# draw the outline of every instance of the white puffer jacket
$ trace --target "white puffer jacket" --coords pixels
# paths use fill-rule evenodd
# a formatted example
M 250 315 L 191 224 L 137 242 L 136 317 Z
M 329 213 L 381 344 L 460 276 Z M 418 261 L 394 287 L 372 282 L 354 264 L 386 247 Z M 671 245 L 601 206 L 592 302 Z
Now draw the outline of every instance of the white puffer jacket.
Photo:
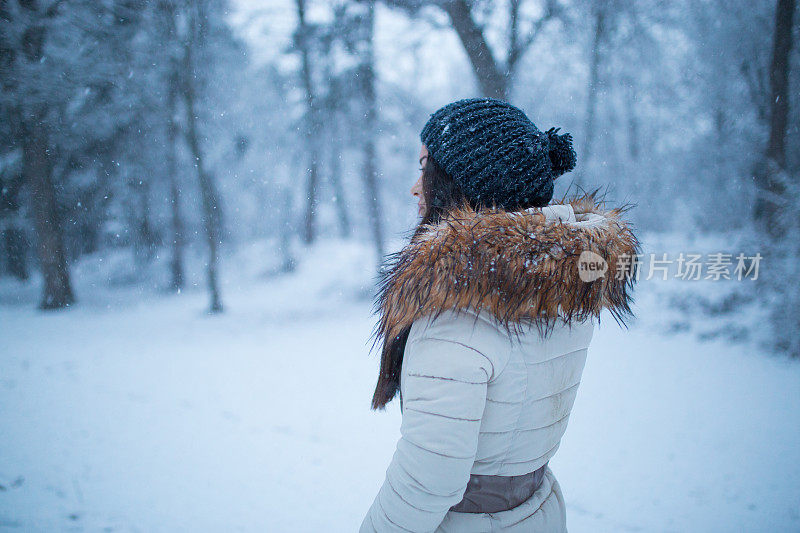
M 401 252 L 387 277 L 380 301 L 383 314 L 384 356 L 391 355 L 391 341 L 398 339 L 401 324 L 408 328 L 399 377 L 402 412 L 401 437 L 382 486 L 362 524 L 361 532 L 423 532 L 566 531 L 566 512 L 560 488 L 548 467 L 541 487 L 525 502 L 510 510 L 492 513 L 463 513 L 448 510 L 461 500 L 471 475 L 516 476 L 533 472 L 547 463 L 559 447 L 576 395 L 599 310 L 608 307 L 619 320 L 627 315 L 635 262 L 625 267 L 622 255 L 638 253 L 638 242 L 620 217 L 621 210 L 604 211 L 589 196 L 535 213 L 464 213 L 445 221 Z M 579 279 L 577 257 L 586 250 L 596 253 L 611 267 L 605 276 L 589 283 Z M 540 334 L 544 316 L 547 336 Z M 392 366 L 384 360 L 383 373 Z M 519 239 L 508 237 L 513 228 Z

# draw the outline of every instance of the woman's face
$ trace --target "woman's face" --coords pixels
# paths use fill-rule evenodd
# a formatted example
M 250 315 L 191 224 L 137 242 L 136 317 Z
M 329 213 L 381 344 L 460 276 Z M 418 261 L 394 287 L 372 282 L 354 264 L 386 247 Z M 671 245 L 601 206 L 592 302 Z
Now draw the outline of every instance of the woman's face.
M 419 216 L 423 217 L 427 208 L 425 201 L 422 180 L 422 175 L 428 156 L 428 151 L 425 145 L 422 143 L 420 154 L 420 175 L 417 181 L 411 189 L 412 195 L 417 198 L 418 204 L 418 212 Z

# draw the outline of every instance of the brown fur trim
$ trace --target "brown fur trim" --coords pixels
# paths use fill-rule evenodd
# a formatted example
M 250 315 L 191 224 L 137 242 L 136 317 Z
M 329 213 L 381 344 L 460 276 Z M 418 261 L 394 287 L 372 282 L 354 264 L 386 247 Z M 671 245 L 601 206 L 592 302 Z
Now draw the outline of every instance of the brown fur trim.
M 579 227 L 569 223 L 547 221 L 542 213 L 527 211 L 509 212 L 495 208 L 476 211 L 467 206 L 451 210 L 440 223 L 423 228 L 404 249 L 390 256 L 382 278 L 376 308 L 380 315 L 374 342 L 383 341 L 380 373 L 372 403 L 373 408 L 383 408 L 397 393 L 405 341 L 413 321 L 426 316 L 436 316 L 447 310 L 467 309 L 490 312 L 509 333 L 518 332 L 523 325 L 534 324 L 546 336 L 559 319 L 569 323 L 599 316 L 603 309 L 608 309 L 617 322 L 626 326 L 626 318 L 631 317 L 632 291 L 640 246 L 631 225 L 621 218 L 629 205 L 607 210 L 594 192 L 557 202 L 571 204 L 579 222 L 581 214 L 596 213 L 604 218 L 595 224 Z M 602 278 L 586 283 L 579 278 L 578 257 L 587 249 L 606 260 L 609 269 Z

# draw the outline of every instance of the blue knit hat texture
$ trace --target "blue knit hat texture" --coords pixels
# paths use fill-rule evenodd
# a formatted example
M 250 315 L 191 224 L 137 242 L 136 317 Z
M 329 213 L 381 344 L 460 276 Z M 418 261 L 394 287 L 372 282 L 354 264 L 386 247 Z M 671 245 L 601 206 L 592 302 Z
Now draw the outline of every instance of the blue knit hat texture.
M 552 198 L 555 178 L 575 168 L 576 158 L 570 134 L 559 135 L 556 127 L 542 133 L 523 111 L 507 102 L 492 98 L 471 98 L 456 101 L 441 108 L 431 115 L 420 135 L 430 154 L 457 184 L 468 198 L 482 205 L 514 210 L 547 205 Z

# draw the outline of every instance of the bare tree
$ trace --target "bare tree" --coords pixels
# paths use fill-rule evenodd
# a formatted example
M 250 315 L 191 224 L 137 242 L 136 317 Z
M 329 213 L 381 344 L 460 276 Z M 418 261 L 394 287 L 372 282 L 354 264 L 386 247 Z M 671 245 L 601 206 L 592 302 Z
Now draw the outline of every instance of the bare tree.
M 59 210 L 57 205 L 56 192 L 53 181 L 53 164 L 50 158 L 48 132 L 42 121 L 34 119 L 23 125 L 23 174 L 30 193 L 37 237 L 37 248 L 44 284 L 42 298 L 39 305 L 41 309 L 56 309 L 65 307 L 75 302 L 70 281 Z
M 277 191 L 280 199 L 279 205 L 278 222 L 281 225 L 278 244 L 281 261 L 280 272 L 285 273 L 293 272 L 296 268 L 297 262 L 293 254 L 291 245 L 292 235 L 293 205 L 290 187 L 280 186 Z
M 20 280 L 28 280 L 27 254 L 28 246 L 25 231 L 21 223 L 20 211 L 22 198 L 20 194 L 23 184 L 23 175 L 19 164 L 15 162 L 11 164 L 7 163 L 0 167 L 0 235 L 2 239 L 1 247 L 5 257 L 5 271 Z M 17 140 L 13 140 L 12 144 L 17 145 Z M 18 153 L 18 149 L 14 145 L 14 151 Z
M 329 177 L 333 193 L 333 200 L 336 207 L 337 215 L 341 237 L 347 237 L 351 234 L 351 229 L 346 200 L 342 180 L 342 156 L 343 146 L 341 140 L 341 129 L 337 112 L 335 110 L 330 116 L 331 139 L 330 148 L 330 162 Z
M 176 158 L 176 145 L 178 137 L 178 126 L 176 120 L 178 79 L 173 77 L 169 85 L 166 110 L 167 120 L 166 172 L 169 181 L 171 221 L 171 245 L 170 272 L 170 288 L 175 291 L 180 291 L 184 285 L 183 234 L 183 224 L 181 210 L 181 197 L 178 182 Z
M 202 6 L 189 1 L 188 10 L 188 35 L 185 42 L 183 61 L 182 93 L 186 114 L 186 140 L 193 158 L 201 193 L 204 225 L 209 254 L 207 262 L 207 281 L 210 299 L 210 313 L 217 313 L 223 310 L 220 294 L 218 278 L 218 247 L 220 238 L 221 216 L 218 194 L 213 176 L 206 167 L 204 153 L 200 144 L 197 121 L 196 74 L 197 65 L 194 59 L 196 48 L 202 45 L 203 29 L 206 14 L 201 12 Z
M 376 252 L 379 262 L 384 254 L 384 245 L 379 194 L 376 139 L 378 133 L 377 128 L 377 102 L 375 82 L 374 27 L 375 0 L 360 0 L 365 9 L 363 22 L 365 33 L 361 62 L 359 66 L 358 75 L 360 79 L 365 108 L 364 123 L 365 136 L 363 150 L 363 175 L 367 197 L 368 208 Z
M 178 112 L 178 99 L 181 80 L 180 56 L 182 52 L 178 37 L 176 23 L 177 7 L 174 0 L 163 0 L 157 4 L 160 27 L 160 40 L 167 54 L 166 69 L 161 79 L 166 86 L 166 104 L 163 114 L 166 132 L 165 160 L 164 168 L 169 185 L 170 219 L 170 245 L 171 251 L 169 289 L 178 292 L 184 287 L 184 264 L 183 249 L 184 245 L 183 226 L 183 219 L 181 211 L 181 197 L 178 176 L 177 156 L 176 152 L 179 135 Z
M 788 85 L 790 64 L 789 57 L 793 45 L 792 38 L 793 19 L 795 8 L 795 0 L 778 0 L 777 4 L 774 41 L 771 65 L 769 76 L 771 93 L 770 104 L 770 132 L 766 156 L 773 160 L 783 169 L 786 165 L 785 142 L 789 110 Z
M 305 98 L 306 107 L 304 136 L 305 140 L 305 148 L 308 153 L 308 162 L 306 170 L 306 205 L 303 236 L 306 243 L 311 243 L 315 238 L 315 221 L 319 176 L 319 145 L 317 137 L 320 124 L 318 104 L 313 84 L 311 57 L 311 29 L 306 19 L 306 0 L 296 0 L 296 9 L 298 20 L 298 25 L 295 35 L 295 45 L 301 56 L 301 75 Z
M 522 16 L 522 8 L 525 4 L 524 0 L 510 0 L 508 5 L 507 22 L 505 29 L 507 45 L 504 55 L 490 46 L 486 38 L 482 27 L 476 18 L 475 2 L 467 0 L 384 0 L 388 5 L 414 12 L 425 6 L 435 6 L 440 8 L 448 15 L 451 25 L 456 32 L 469 59 L 480 89 L 484 96 L 507 100 L 509 96 L 509 91 L 521 59 L 534 42 L 546 24 L 562 12 L 557 0 L 544 0 L 542 14 L 536 19 L 525 22 Z
M 335 43 L 335 32 L 328 32 L 324 40 L 323 76 L 328 82 L 328 91 L 324 98 L 325 117 L 327 126 L 330 132 L 328 136 L 328 154 L 329 168 L 328 176 L 333 195 L 333 202 L 335 206 L 339 222 L 340 236 L 348 237 L 351 231 L 349 218 L 342 180 L 342 155 L 343 149 L 341 121 L 340 117 L 342 104 L 346 97 L 341 78 L 336 76 L 333 71 L 333 47 Z
M 640 143 L 639 134 L 640 128 L 637 110 L 638 101 L 637 100 L 638 93 L 637 88 L 633 79 L 627 79 L 625 82 L 625 90 L 626 110 L 628 129 L 628 153 L 632 160 L 637 160 L 640 153 Z
M 781 237 L 786 230 L 780 220 L 779 213 L 781 206 L 785 201 L 786 184 L 782 181 L 787 179 L 785 142 L 789 111 L 789 94 L 788 90 L 790 63 L 789 58 L 792 47 L 792 31 L 795 6 L 795 0 L 777 0 L 773 46 L 769 77 L 770 88 L 769 121 L 769 136 L 765 157 L 754 173 L 757 187 L 761 190 L 754 207 L 754 218 L 767 233 L 775 237 Z
M 43 309 L 56 309 L 68 306 L 75 301 L 71 285 L 59 209 L 53 175 L 54 164 L 52 160 L 54 151 L 51 146 L 49 126 L 46 118 L 48 107 L 47 101 L 26 101 L 27 94 L 18 93 L 20 131 L 22 140 L 22 174 L 29 191 L 37 238 L 37 250 L 44 283 L 39 307 Z M 15 48 L 8 47 L 8 59 L 25 63 L 24 68 L 33 70 L 42 64 L 47 36 L 47 22 L 57 16 L 60 2 L 56 2 L 45 9 L 40 8 L 35 0 L 19 3 L 23 10 L 16 14 L 25 27 Z M 19 88 L 14 86 L 14 79 L 4 77 L 4 87 L 11 95 Z
M 507 80 L 500 65 L 495 58 L 486 40 L 482 30 L 475 22 L 470 6 L 465 0 L 454 0 L 441 4 L 447 14 L 469 58 L 482 93 L 486 96 L 502 99 L 507 99 Z
M 592 47 L 590 51 L 590 68 L 588 85 L 583 148 L 581 156 L 584 169 L 586 163 L 590 160 L 595 136 L 595 128 L 597 99 L 600 83 L 600 69 L 602 58 L 601 49 L 606 39 L 607 25 L 606 21 L 607 15 L 607 5 L 605 0 L 599 0 L 592 3 L 593 8 L 594 28 Z M 583 172 L 582 170 L 576 179 L 576 183 L 580 183 Z

